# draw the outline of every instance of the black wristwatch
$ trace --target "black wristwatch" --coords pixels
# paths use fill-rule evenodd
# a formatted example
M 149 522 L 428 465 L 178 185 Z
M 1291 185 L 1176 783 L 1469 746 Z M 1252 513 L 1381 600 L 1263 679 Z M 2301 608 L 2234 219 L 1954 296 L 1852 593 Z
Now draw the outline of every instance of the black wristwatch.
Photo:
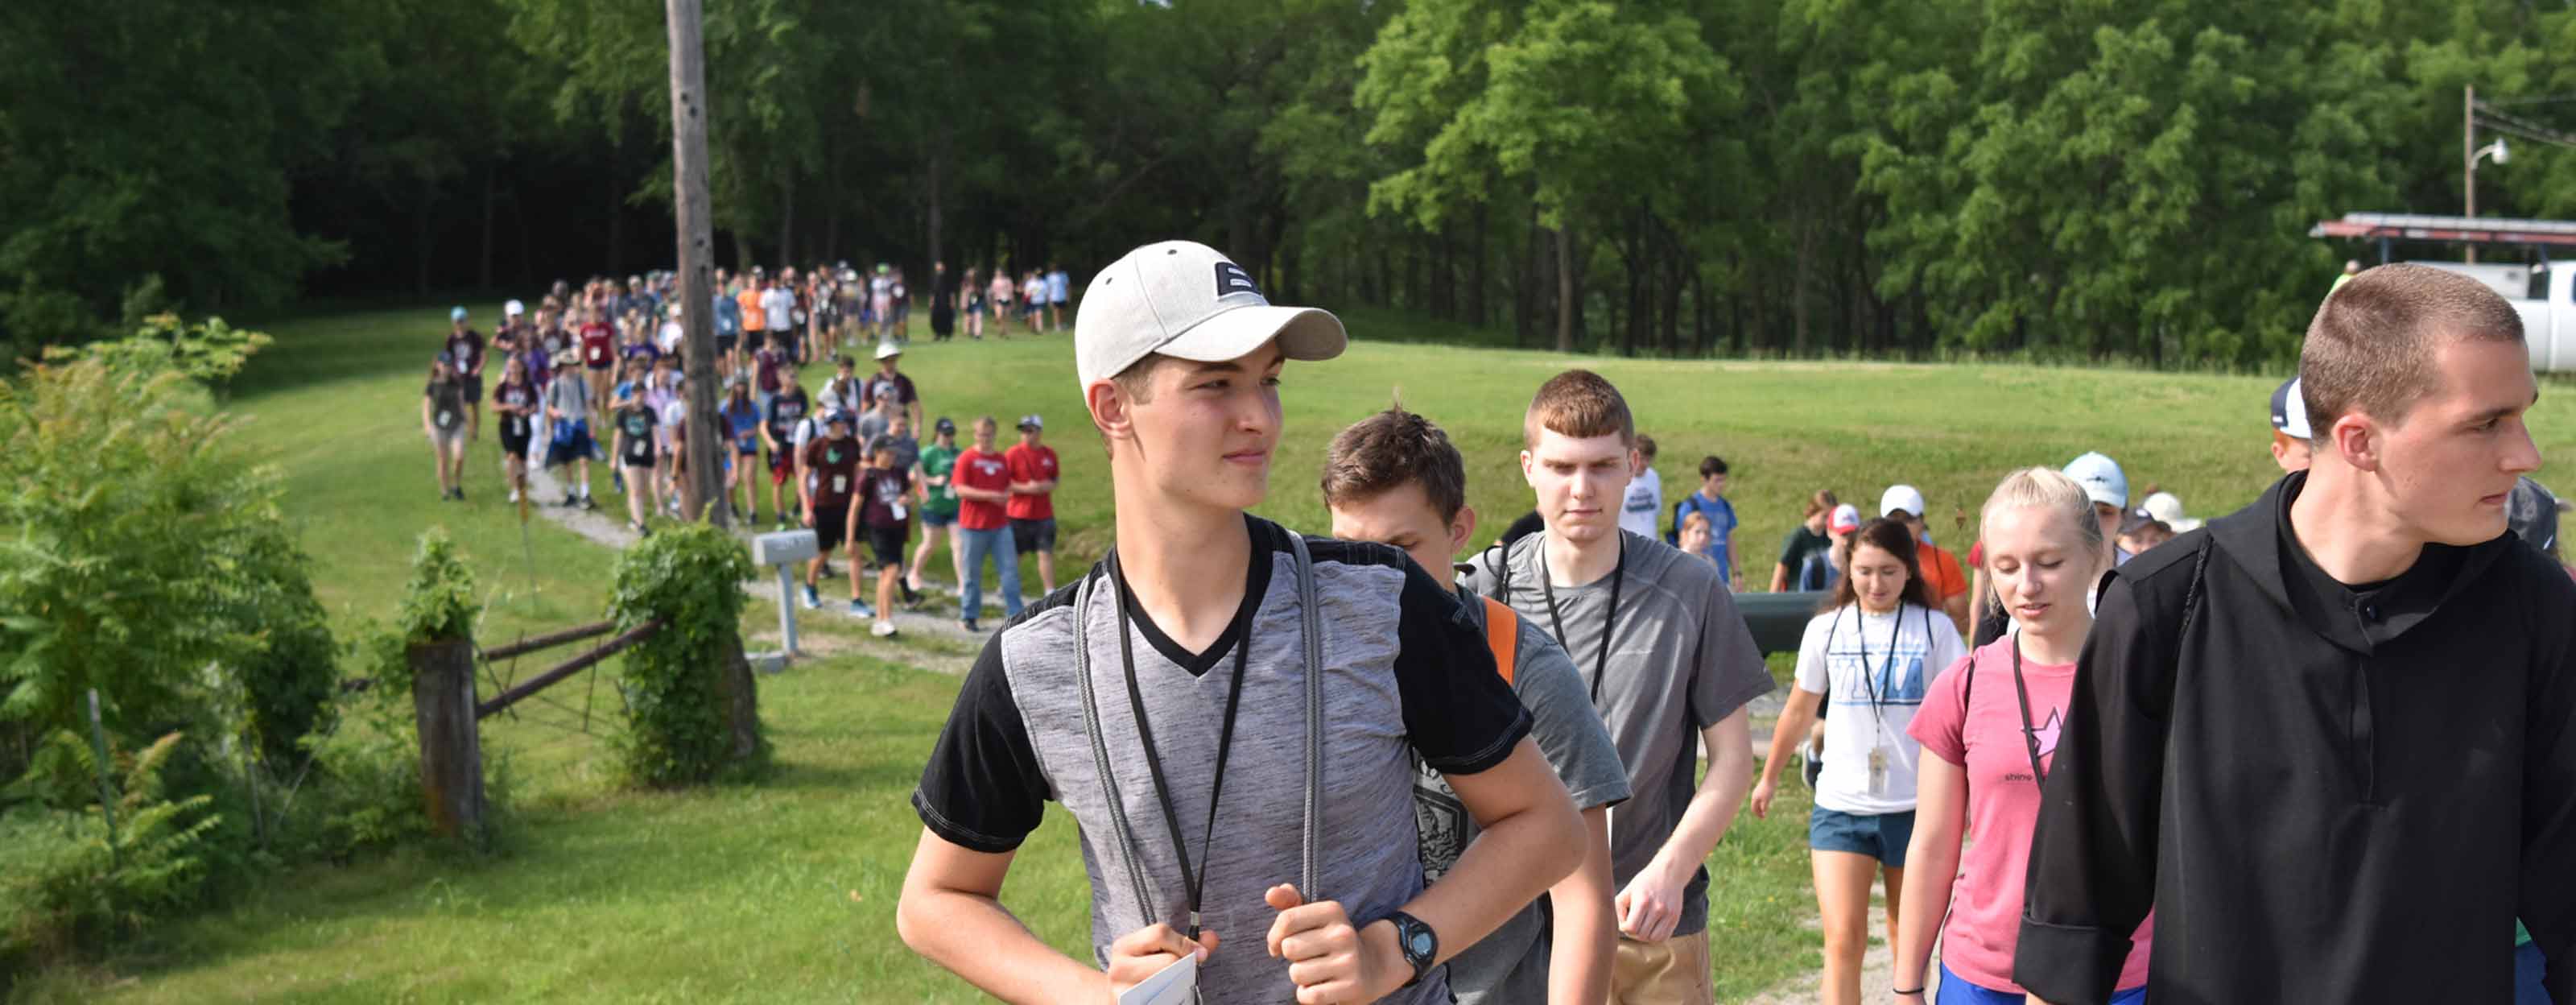
M 1430 970 L 1436 961 L 1438 944 L 1436 933 L 1425 923 L 1401 910 L 1389 914 L 1383 919 L 1393 924 L 1396 930 L 1399 947 L 1404 959 L 1412 968 L 1412 977 L 1402 986 L 1409 988 L 1419 983 Z

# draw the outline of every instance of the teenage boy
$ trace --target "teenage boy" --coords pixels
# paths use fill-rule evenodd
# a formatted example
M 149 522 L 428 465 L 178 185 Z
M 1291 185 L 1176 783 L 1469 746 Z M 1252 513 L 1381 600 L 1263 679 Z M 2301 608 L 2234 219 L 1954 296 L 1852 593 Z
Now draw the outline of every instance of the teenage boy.
M 483 396 L 482 372 L 485 353 L 485 342 L 482 335 L 467 325 L 467 311 L 462 305 L 451 308 L 451 330 L 446 339 L 445 350 L 452 363 L 453 377 L 462 395 L 468 420 L 466 438 L 468 443 L 479 441 L 480 402 Z
M 984 558 L 990 554 L 998 576 L 998 587 L 1008 617 L 1018 618 L 1023 603 L 1016 549 L 1010 535 L 1006 510 L 1011 482 L 1007 459 L 997 446 L 998 425 L 990 415 L 975 421 L 972 448 L 959 456 L 952 476 L 952 488 L 961 501 L 956 533 L 962 561 L 960 626 L 969 633 L 979 632 Z
M 1050 495 L 1060 482 L 1058 456 L 1053 449 L 1042 444 L 1043 424 L 1040 416 L 1033 413 L 1022 417 L 1017 426 L 1022 439 L 1004 454 L 1010 481 L 1006 514 L 1010 522 L 1014 548 L 1020 556 L 1035 555 L 1044 594 L 1055 592 L 1054 556 L 1057 531 Z
M 1095 279 L 1076 318 L 1076 363 L 1088 410 L 1108 451 L 1118 534 L 1108 557 L 1074 588 L 1052 595 L 991 638 L 968 678 L 913 800 L 926 825 L 897 914 L 907 944 L 991 994 L 1011 1001 L 1105 1001 L 1167 966 L 1195 960 L 1195 990 L 1208 1003 L 1449 1002 L 1442 960 L 1485 936 L 1576 865 L 1581 849 L 1580 817 L 1527 734 L 1529 721 L 1454 599 L 1400 553 L 1384 546 L 1299 538 L 1244 511 L 1262 500 L 1282 424 L 1276 377 L 1287 359 L 1330 359 L 1345 343 L 1340 323 L 1322 311 L 1268 306 L 1245 270 L 1203 245 L 1171 241 L 1134 250 Z M 1044 945 L 997 902 L 1016 847 L 1037 824 L 1047 798 L 1062 801 L 1089 840 L 1095 970 Z M 1424 888 L 1411 795 L 1415 754 L 1442 771 L 1484 831 L 1441 882 Z
M 1610 808 L 1630 795 L 1626 771 L 1571 661 L 1543 628 L 1494 600 L 1455 590 L 1456 559 L 1475 529 L 1476 513 L 1465 504 L 1464 460 L 1440 428 L 1420 416 L 1393 407 L 1342 431 L 1328 449 L 1321 485 L 1335 538 L 1388 544 L 1403 550 L 1445 590 L 1456 592 L 1473 628 L 1484 634 L 1500 670 L 1532 717 L 1531 735 L 1582 813 L 1587 839 L 1583 864 L 1549 890 L 1548 901 L 1524 908 L 1488 938 L 1462 950 L 1448 963 L 1450 984 L 1460 1003 L 1599 1003 L 1607 997 L 1618 924 L 1614 911 L 1607 823 Z M 1415 807 L 1426 876 L 1435 882 L 1473 840 L 1477 827 L 1439 773 L 1416 759 Z
M 1880 503 L 1882 517 L 1897 520 L 1905 525 L 1916 540 L 1920 569 L 1932 596 L 1963 637 L 1969 633 L 1970 582 L 1957 556 L 1933 543 L 1923 518 L 1926 502 L 1921 492 L 1912 485 L 1892 485 L 1883 493 Z M 1843 562 L 1848 565 L 1848 551 Z
M 856 523 L 851 504 L 858 486 L 864 450 L 851 434 L 852 420 L 837 408 L 824 414 L 822 421 L 823 434 L 802 446 L 804 476 L 798 480 L 803 523 L 816 533 L 818 552 L 807 566 L 803 598 L 807 609 L 820 608 L 817 581 L 832 551 L 846 540 L 853 540 L 851 533 Z M 852 561 L 850 616 L 863 618 L 873 613 L 860 601 L 859 561 Z
M 1545 626 L 1575 661 L 1622 757 L 1634 795 L 1610 817 L 1610 837 L 1620 937 L 1612 976 L 1618 1000 L 1712 1002 L 1704 861 L 1743 803 L 1753 773 L 1746 703 L 1774 687 L 1757 649 L 1716 569 L 1654 539 L 1621 532 L 1615 520 L 1635 463 L 1632 415 L 1616 387 L 1590 371 L 1568 370 L 1542 384 L 1525 415 L 1521 469 L 1535 493 L 1544 532 L 1477 555 L 1468 584 Z M 1701 746 L 1710 760 L 1705 783 L 1694 782 Z
M 960 453 L 955 440 L 956 427 L 952 420 L 944 416 L 936 421 L 934 443 L 921 451 L 917 468 L 923 539 L 910 561 L 906 586 L 908 595 L 917 597 L 926 586 L 921 574 L 927 561 L 943 537 L 947 538 L 955 577 L 961 585 L 964 581 L 962 540 L 954 534 L 960 505 L 950 480 Z
M 783 280 L 773 278 L 760 298 L 761 313 L 767 329 L 766 340 L 768 344 L 779 349 L 786 358 L 801 366 L 805 359 L 795 337 L 796 294 Z M 788 270 L 782 275 L 792 275 L 793 270 Z
M 559 471 L 569 464 L 575 468 L 578 476 L 568 485 L 561 505 L 568 507 L 578 505 L 586 510 L 596 510 L 590 491 L 590 463 L 596 451 L 590 428 L 592 409 L 589 379 L 580 365 L 579 352 L 565 349 L 555 360 L 555 378 L 546 389 L 544 410 L 553 428 L 546 465 Z
M 1729 583 L 1731 589 L 1742 590 L 1742 577 L 1736 563 L 1735 533 L 1740 523 L 1730 501 L 1725 496 L 1730 468 L 1722 458 L 1711 455 L 1704 457 L 1698 468 L 1701 481 L 1699 487 L 1674 505 L 1673 516 L 1674 535 L 1666 540 L 1677 543 L 1681 523 L 1696 512 L 1709 522 L 1710 533 L 1708 549 L 1704 553 L 1719 568 L 1722 579 Z
M 2147 1001 L 2502 1002 L 2513 1000 L 2512 928 L 2518 910 L 2546 964 L 2548 994 L 2561 1003 L 2576 997 L 2576 712 L 2576 585 L 2547 558 L 2508 534 L 2508 503 L 2520 477 L 2540 463 L 2523 418 L 2536 396 L 2521 320 L 2510 304 L 2475 279 L 2428 267 L 2395 264 L 2370 270 L 2327 299 L 2306 333 L 2300 365 L 2302 393 L 2315 436 L 2310 470 L 2287 474 L 2254 504 L 2128 562 L 2102 588 L 2036 823 L 2014 981 L 2048 1002 L 2102 1002 L 2110 993 L 2132 928 L 2155 909 Z
M 2311 431 L 2301 394 L 2299 377 L 2294 376 L 2273 391 L 2270 404 L 2270 420 L 2273 431 L 2271 453 L 2277 464 L 2285 473 L 2307 470 L 2311 461 Z
M 861 385 L 859 391 L 861 408 L 875 407 L 878 401 L 887 400 L 910 415 L 913 426 L 919 429 L 923 421 L 923 406 L 909 377 L 898 370 L 901 348 L 894 342 L 879 344 L 874 354 L 878 370 Z
M 897 633 L 892 617 L 904 561 L 909 518 L 906 498 L 913 488 L 910 469 L 900 456 L 892 436 L 885 436 L 868 444 L 869 467 L 862 473 L 858 488 L 859 512 L 853 520 L 864 533 L 870 563 L 876 571 L 876 618 L 870 634 L 887 638 Z M 857 552 L 857 537 L 853 537 L 851 564 L 853 583 L 853 614 L 858 612 L 856 599 L 862 562 Z
M 1621 530 L 1647 537 L 1657 537 L 1657 524 L 1662 508 L 1662 488 L 1660 476 L 1653 467 L 1656 456 L 1656 444 L 1651 437 L 1640 435 L 1637 439 L 1638 464 L 1628 487 L 1619 520 Z
M 772 511 L 778 515 L 778 530 L 785 531 L 790 527 L 782 501 L 782 487 L 795 477 L 798 467 L 798 458 L 793 440 L 795 429 L 807 416 L 810 400 L 798 382 L 797 371 L 792 367 L 782 367 L 778 373 L 782 389 L 767 402 L 761 435 L 767 454 L 772 494 Z

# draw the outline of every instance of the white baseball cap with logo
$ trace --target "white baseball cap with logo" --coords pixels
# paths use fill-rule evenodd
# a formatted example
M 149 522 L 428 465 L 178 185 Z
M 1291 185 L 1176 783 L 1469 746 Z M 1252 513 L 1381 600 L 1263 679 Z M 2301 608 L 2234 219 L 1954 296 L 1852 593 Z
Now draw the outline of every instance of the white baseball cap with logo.
M 1334 315 L 1322 309 L 1271 305 L 1245 269 L 1211 247 L 1177 239 L 1138 247 L 1101 271 L 1086 289 L 1077 310 L 1075 341 L 1078 377 L 1083 387 L 1114 377 L 1153 353 L 1196 362 L 1220 362 L 1240 358 L 1276 338 L 1286 359 L 1317 362 L 1338 357 L 1347 345 L 1346 329 Z
M 1880 503 L 1881 517 L 1889 517 L 1900 511 L 1919 518 L 1925 515 L 1926 502 L 1920 491 L 1909 485 L 1890 486 L 1883 494 Z

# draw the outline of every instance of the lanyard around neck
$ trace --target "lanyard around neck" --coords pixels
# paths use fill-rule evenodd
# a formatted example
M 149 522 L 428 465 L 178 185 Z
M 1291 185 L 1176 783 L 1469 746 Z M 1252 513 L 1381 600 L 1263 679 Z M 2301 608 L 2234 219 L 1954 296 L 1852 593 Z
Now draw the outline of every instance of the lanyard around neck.
M 1200 933 L 1204 889 L 1208 862 L 1202 859 L 1195 870 L 1151 730 L 1132 653 L 1131 623 L 1127 608 L 1128 591 L 1122 589 L 1117 600 L 1120 651 L 1131 708 L 1156 796 L 1176 854 L 1190 903 L 1186 937 L 1196 940 Z M 1217 815 L 1252 642 L 1251 624 L 1248 618 L 1236 642 L 1236 655 L 1220 735 L 1207 815 L 1201 849 L 1212 858 L 1213 825 Z M 1111 575 L 1124 582 L 1114 549 L 1109 558 Z
M 1602 635 L 1596 653 L 1596 665 L 1590 685 L 1590 697 L 1597 707 L 1618 617 L 1618 606 L 1624 578 L 1625 551 L 1624 532 L 1619 539 L 1618 559 L 1611 574 L 1612 585 Z M 1541 581 L 1555 634 L 1561 645 L 1568 643 L 1548 567 L 1545 541 L 1541 539 L 1538 549 Z
M 2019 630 L 2012 637 L 2013 673 L 2025 743 L 2025 749 L 2029 759 L 2035 786 L 2044 783 L 2044 772 L 2041 765 L 2034 724 L 2022 666 L 2022 657 L 2019 646 Z

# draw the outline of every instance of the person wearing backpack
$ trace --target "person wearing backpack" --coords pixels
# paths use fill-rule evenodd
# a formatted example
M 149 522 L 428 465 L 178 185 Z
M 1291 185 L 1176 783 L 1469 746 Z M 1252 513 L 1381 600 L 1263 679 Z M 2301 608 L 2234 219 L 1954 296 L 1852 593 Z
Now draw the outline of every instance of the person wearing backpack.
M 1545 632 L 1501 602 L 1457 589 L 1455 559 L 1475 529 L 1476 513 L 1466 505 L 1464 460 L 1441 429 L 1421 416 L 1392 407 L 1340 432 L 1328 448 L 1321 485 L 1335 538 L 1389 544 L 1404 551 L 1445 589 L 1458 594 L 1466 614 L 1485 635 L 1499 671 L 1532 715 L 1531 734 L 1583 816 L 1588 843 L 1582 866 L 1550 889 L 1546 908 L 1533 904 L 1449 962 L 1451 987 L 1462 1005 L 1602 1001 L 1607 994 L 1618 926 L 1613 904 L 1607 816 L 1630 793 L 1625 768 L 1570 658 Z M 1454 863 L 1479 830 L 1452 788 L 1416 756 L 1415 806 L 1426 877 L 1435 881 Z
M 1943 1005 L 2021 1005 L 2026 992 L 2012 978 L 2032 829 L 2040 811 L 2043 778 L 2054 755 L 2077 670 L 2077 656 L 2093 623 L 2084 595 L 2102 567 L 2101 531 L 2084 488 L 2059 471 L 2039 466 L 2006 475 L 1983 506 L 1980 529 L 1988 580 L 2019 628 L 1951 665 L 1936 679 L 1907 729 L 1923 750 L 1916 778 L 1916 813 L 1894 934 L 1893 990 L 1899 1003 L 1925 1003 L 1934 941 L 1942 946 L 1936 998 Z M 2117 1005 L 2143 1001 L 2153 919 L 2140 924 L 2110 999 Z

